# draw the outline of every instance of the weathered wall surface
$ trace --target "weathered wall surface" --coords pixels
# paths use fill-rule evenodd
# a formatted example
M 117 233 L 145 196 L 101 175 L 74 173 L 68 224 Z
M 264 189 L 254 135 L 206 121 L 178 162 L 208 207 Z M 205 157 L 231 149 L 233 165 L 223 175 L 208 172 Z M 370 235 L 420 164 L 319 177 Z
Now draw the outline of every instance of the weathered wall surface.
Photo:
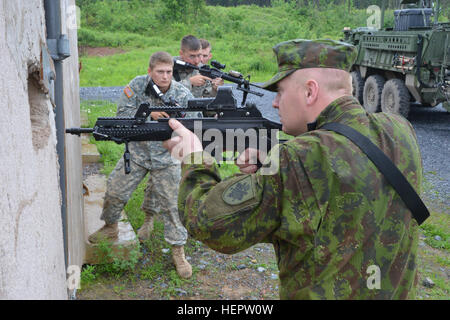
M 73 265 L 82 266 L 85 253 L 85 237 L 83 213 L 82 178 L 81 140 L 78 136 L 70 135 L 65 135 L 66 176 L 67 225 L 68 257 L 68 266 Z M 64 117 L 66 127 L 80 127 L 80 108 L 78 58 L 77 35 L 75 9 L 75 0 L 61 1 L 62 7 L 62 33 L 67 34 L 70 44 L 70 57 L 63 61 L 63 87 Z
M 46 41 L 45 14 L 42 0 L 0 0 L 0 60 L 2 64 L 0 87 L 0 138 L 0 175 L 1 179 L 0 190 L 0 299 L 67 299 L 66 279 L 61 212 L 61 199 L 56 148 L 56 136 L 54 114 L 54 109 L 39 80 L 41 50 Z M 63 99 L 74 108 L 78 108 L 78 74 L 74 74 L 73 65 L 77 63 L 77 56 L 65 62 L 64 69 L 69 80 L 64 84 L 66 91 Z M 73 241 L 84 235 L 78 226 L 81 218 L 80 190 L 76 185 L 70 192 L 70 212 L 77 212 L 75 217 L 67 220 L 72 229 L 68 234 L 80 232 Z M 74 264 L 79 264 L 82 249 L 77 248 L 69 259 Z M 74 0 L 63 0 L 64 5 L 73 4 Z M 69 154 L 76 152 L 76 147 L 71 147 Z M 82 164 L 76 164 L 71 166 L 80 168 Z M 71 247 L 76 248 L 76 243 L 72 242 Z M 72 42 L 75 37 L 72 33 L 70 37 Z M 71 48 L 73 53 L 78 52 Z

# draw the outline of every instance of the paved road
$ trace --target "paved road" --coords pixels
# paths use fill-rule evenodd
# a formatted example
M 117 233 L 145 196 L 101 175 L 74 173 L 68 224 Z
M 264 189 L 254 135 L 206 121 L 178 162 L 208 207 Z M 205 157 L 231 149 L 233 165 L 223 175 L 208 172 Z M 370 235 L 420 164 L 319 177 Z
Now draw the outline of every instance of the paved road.
M 449 168 L 450 160 L 450 113 L 447 112 L 440 106 L 433 108 L 422 108 L 413 104 L 411 107 L 410 120 L 416 131 L 419 144 L 422 154 L 426 181 L 425 188 L 427 195 L 433 199 L 450 206 L 450 172 Z M 107 100 L 112 102 L 116 102 L 124 87 L 91 87 L 80 89 L 80 96 L 82 100 Z M 254 89 L 265 94 L 262 98 L 254 95 L 249 95 L 247 101 L 253 101 L 264 116 L 270 120 L 279 122 L 278 112 L 270 106 L 275 93 L 260 89 Z M 242 98 L 242 92 L 237 90 L 233 90 L 235 97 L 240 105 Z

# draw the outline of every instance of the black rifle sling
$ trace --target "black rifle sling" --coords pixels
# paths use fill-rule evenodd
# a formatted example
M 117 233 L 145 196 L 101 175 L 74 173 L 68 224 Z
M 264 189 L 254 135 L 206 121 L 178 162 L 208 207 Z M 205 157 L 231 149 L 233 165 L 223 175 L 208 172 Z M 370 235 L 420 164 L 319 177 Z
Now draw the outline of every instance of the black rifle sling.
M 181 77 L 179 73 L 179 70 L 174 67 L 173 70 L 173 77 L 177 82 L 181 81 Z
M 388 158 L 382 150 L 381 150 L 366 137 L 356 130 L 348 126 L 338 123 L 329 123 L 319 128 L 336 132 L 346 137 L 359 147 L 375 165 L 393 187 L 409 209 L 419 225 L 421 225 L 430 215 L 428 210 L 419 196 L 414 189 L 394 163 Z

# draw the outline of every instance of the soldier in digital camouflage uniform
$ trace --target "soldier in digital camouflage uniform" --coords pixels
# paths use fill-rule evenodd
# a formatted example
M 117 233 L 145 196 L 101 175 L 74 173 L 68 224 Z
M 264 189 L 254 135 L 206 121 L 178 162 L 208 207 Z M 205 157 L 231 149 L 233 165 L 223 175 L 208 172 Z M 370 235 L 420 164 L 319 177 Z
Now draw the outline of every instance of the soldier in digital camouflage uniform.
M 188 145 L 183 141 L 192 137 L 192 133 L 176 121 L 170 121 L 170 126 L 183 138 L 169 140 L 163 143 L 169 150 L 183 143 L 182 177 L 179 194 L 180 216 L 190 235 L 218 251 L 232 254 L 261 242 L 273 243 L 278 263 L 281 299 L 414 299 L 417 280 L 416 262 L 418 239 L 418 224 L 399 196 L 365 154 L 344 136 L 320 128 L 326 123 L 335 122 L 350 126 L 369 138 L 392 160 L 420 195 L 422 179 L 421 157 L 413 128 L 407 120 L 397 115 L 382 113 L 371 114 L 366 112 L 352 95 L 351 78 L 348 72 L 356 56 L 354 47 L 332 40 L 306 40 L 298 39 L 280 43 L 273 48 L 278 60 L 279 72 L 263 86 L 278 92 L 272 106 L 279 110 L 283 131 L 296 137 L 271 150 L 263 164 L 279 161 L 279 165 L 273 174 L 264 174 L 261 169 L 252 174 L 257 168 L 249 163 L 250 156 L 242 156 L 241 172 L 246 172 L 221 181 L 217 167 L 210 155 L 202 151 L 201 143 L 197 141 Z M 189 164 L 196 156 L 203 156 L 201 163 Z
M 211 59 L 212 59 L 212 55 L 211 50 L 212 50 L 211 45 L 208 40 L 204 39 L 199 39 L 199 40 L 201 44 L 201 63 L 204 64 L 208 64 Z
M 172 247 L 173 258 L 179 275 L 188 279 L 192 273 L 191 265 L 185 259 L 183 247 L 187 239 L 187 233 L 178 216 L 177 201 L 178 187 L 180 179 L 180 164 L 178 160 L 173 159 L 159 141 L 145 141 L 141 142 L 129 142 L 129 149 L 131 156 L 131 171 L 128 175 L 124 173 L 124 161 L 121 157 L 108 179 L 101 219 L 105 221 L 105 226 L 88 238 L 94 244 L 103 238 L 116 239 L 118 234 L 117 223 L 120 218 L 122 210 L 139 184 L 149 172 L 148 183 L 146 187 L 142 209 L 146 214 L 144 223 L 138 232 L 140 240 L 148 239 L 153 228 L 153 216 L 161 212 L 164 221 L 165 239 Z M 153 106 L 162 105 L 161 99 L 150 94 L 146 95 L 146 89 L 151 78 L 167 98 L 173 97 L 181 106 L 186 106 L 188 100 L 193 98 L 192 94 L 182 85 L 172 80 L 172 73 L 173 59 L 167 52 L 156 52 L 150 59 L 150 64 L 148 75 L 139 76 L 133 79 L 125 88 L 118 102 L 117 117 L 133 117 L 141 103 L 148 102 Z M 148 120 L 154 120 L 160 117 L 169 117 L 165 112 L 152 112 Z M 187 113 L 186 117 L 198 117 L 199 113 Z
M 198 70 L 180 70 L 175 80 L 179 82 L 189 89 L 195 98 L 214 97 L 217 95 L 217 87 L 223 83 L 222 78 L 212 79 L 200 74 Z M 182 38 L 180 49 L 180 56 L 174 58 L 197 66 L 201 65 L 202 60 L 201 43 L 195 36 L 189 35 Z

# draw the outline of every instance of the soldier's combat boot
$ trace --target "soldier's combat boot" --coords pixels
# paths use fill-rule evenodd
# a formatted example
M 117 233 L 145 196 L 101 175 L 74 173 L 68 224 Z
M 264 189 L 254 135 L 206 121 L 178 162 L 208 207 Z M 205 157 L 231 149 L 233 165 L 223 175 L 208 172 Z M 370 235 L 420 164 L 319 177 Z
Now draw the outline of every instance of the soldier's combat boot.
M 154 227 L 154 222 L 153 215 L 151 214 L 147 214 L 146 213 L 144 222 L 140 229 L 138 230 L 138 234 L 137 234 L 140 241 L 143 241 L 149 239 Z
M 101 228 L 91 235 L 90 235 L 88 239 L 92 244 L 96 244 L 102 241 L 114 241 L 118 239 L 118 223 L 113 223 L 115 224 L 106 224 Z
M 192 275 L 192 268 L 188 261 L 185 259 L 184 248 L 183 246 L 172 246 L 172 253 L 173 261 L 176 267 L 177 272 L 180 277 L 187 279 L 191 277 Z

